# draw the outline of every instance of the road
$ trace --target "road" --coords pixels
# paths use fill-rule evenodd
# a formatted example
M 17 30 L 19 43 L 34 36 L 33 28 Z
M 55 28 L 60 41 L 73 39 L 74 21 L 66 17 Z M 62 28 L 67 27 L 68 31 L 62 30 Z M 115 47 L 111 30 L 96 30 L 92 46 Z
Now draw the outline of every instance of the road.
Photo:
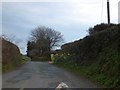
M 18 69 L 8 73 L 3 74 L 2 78 L 3 80 L 2 79 L 3 84 L 3 88 L 55 88 L 60 82 L 64 82 L 65 83 L 71 88 L 97 88 L 97 85 L 94 84 L 88 80 L 82 77 L 75 75 L 72 73 L 60 68 L 50 64 L 47 62 L 34 62 L 30 61 L 28 62 Z

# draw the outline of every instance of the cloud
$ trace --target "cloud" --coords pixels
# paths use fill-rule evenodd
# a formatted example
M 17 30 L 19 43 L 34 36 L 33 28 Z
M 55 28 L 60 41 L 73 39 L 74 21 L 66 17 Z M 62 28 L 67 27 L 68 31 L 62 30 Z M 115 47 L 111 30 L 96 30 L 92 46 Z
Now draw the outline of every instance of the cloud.
M 82 38 L 87 35 L 87 34 L 86 30 L 90 27 L 95 25 L 96 24 L 101 23 L 101 19 L 102 1 L 100 0 L 86 0 L 88 1 L 82 0 L 69 0 L 61 1 L 57 0 L 60 2 L 43 2 L 45 1 L 39 2 L 16 2 L 3 2 L 2 9 L 2 20 L 3 32 L 9 34 L 14 34 L 19 38 L 20 38 L 25 42 L 26 40 L 30 35 L 30 31 L 40 25 L 42 25 L 47 26 L 59 31 L 63 34 L 66 39 L 66 42 L 69 42 L 77 39 Z M 118 21 L 118 11 L 117 2 L 120 0 L 110 0 L 111 17 L 111 21 L 115 23 L 119 22 Z M 102 22 L 107 22 L 106 0 L 104 0 L 103 3 L 103 9 Z M 20 45 L 25 45 L 26 43 L 24 43 Z

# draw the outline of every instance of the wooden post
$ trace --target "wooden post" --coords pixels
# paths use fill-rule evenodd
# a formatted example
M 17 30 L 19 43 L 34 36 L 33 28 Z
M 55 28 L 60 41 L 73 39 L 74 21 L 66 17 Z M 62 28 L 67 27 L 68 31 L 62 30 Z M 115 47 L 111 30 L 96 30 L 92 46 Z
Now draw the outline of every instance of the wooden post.
M 107 0 L 107 10 L 108 20 L 108 24 L 110 24 L 110 9 L 109 0 Z

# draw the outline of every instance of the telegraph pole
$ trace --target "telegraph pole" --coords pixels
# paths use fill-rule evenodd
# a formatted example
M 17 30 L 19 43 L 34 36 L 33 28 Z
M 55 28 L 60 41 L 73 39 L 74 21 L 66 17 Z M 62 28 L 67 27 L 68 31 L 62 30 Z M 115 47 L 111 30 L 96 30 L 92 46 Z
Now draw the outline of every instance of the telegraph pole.
M 109 0 L 107 0 L 107 9 L 108 21 L 109 26 L 110 24 L 110 9 Z

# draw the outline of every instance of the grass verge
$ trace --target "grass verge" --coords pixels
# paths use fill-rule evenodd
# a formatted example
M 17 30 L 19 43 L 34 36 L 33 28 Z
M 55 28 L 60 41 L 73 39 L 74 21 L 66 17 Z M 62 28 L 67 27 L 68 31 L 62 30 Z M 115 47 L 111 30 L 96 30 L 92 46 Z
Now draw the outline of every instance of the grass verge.
M 6 64 L 2 64 L 2 72 L 5 73 L 13 70 L 17 68 L 18 67 L 19 67 L 24 64 L 28 61 L 32 60 L 28 57 L 24 55 L 21 55 L 21 58 L 19 62 L 18 61 L 18 65 L 12 64 L 13 63 Z

